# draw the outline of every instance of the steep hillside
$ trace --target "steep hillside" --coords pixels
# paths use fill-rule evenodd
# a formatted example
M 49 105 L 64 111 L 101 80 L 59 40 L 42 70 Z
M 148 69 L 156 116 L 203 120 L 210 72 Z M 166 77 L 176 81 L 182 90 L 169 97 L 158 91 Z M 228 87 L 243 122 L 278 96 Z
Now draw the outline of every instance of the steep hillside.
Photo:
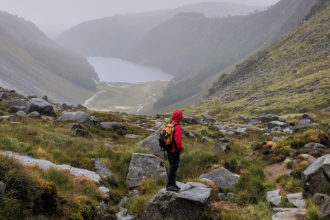
M 174 104 L 182 101 L 201 91 L 201 83 L 215 74 L 234 64 L 257 50 L 265 47 L 275 42 L 298 27 L 310 10 L 315 4 L 316 0 L 299 0 L 287 1 L 283 0 L 266 11 L 246 16 L 239 16 L 227 18 L 210 19 L 199 14 L 182 14 L 163 24 L 152 30 L 150 33 L 133 53 L 131 59 L 136 62 L 160 67 L 166 71 L 176 75 L 180 78 L 189 78 L 175 83 L 164 92 L 164 97 L 155 104 L 155 108 L 160 110 Z M 184 89 L 187 87 L 191 90 Z
M 252 56 L 244 62 L 238 65 L 234 71 L 228 75 L 224 74 L 214 85 L 210 91 L 213 96 L 212 101 L 207 102 L 204 106 L 212 106 L 211 108 L 219 114 L 226 112 L 243 112 L 257 114 L 261 112 L 270 112 L 277 113 L 282 112 L 309 111 L 326 107 L 330 104 L 329 100 L 330 84 L 330 62 L 329 58 L 330 52 L 330 3 L 327 1 L 321 1 L 320 5 L 316 6 L 309 15 L 307 21 L 295 31 L 277 43 L 266 49 L 259 52 Z M 314 13 L 318 7 L 319 11 L 315 16 Z
M 95 82 L 98 78 L 93 69 L 84 58 L 61 47 L 41 33 L 35 25 L 22 19 L 0 11 L 0 83 L 16 90 L 23 94 L 30 95 L 47 95 L 52 99 L 56 101 L 65 101 L 75 103 L 81 102 L 90 97 L 92 92 L 96 90 Z
M 254 6 L 248 6 L 235 4 L 210 2 L 211 3 L 203 3 L 185 6 L 179 8 L 152 12 L 124 15 L 120 15 L 86 22 L 70 29 L 58 37 L 58 42 L 66 47 L 74 49 L 85 55 L 92 56 L 108 56 L 121 58 L 125 58 L 140 42 L 147 35 L 150 30 L 171 18 L 176 14 L 182 12 L 199 12 L 204 14 L 208 17 L 221 17 L 229 15 L 236 15 L 247 14 L 261 8 Z

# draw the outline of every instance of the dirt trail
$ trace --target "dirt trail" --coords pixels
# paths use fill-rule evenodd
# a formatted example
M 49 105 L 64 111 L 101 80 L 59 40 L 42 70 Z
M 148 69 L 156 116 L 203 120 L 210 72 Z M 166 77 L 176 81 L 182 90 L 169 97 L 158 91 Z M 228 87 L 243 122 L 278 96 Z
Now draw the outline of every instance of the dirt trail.
M 266 175 L 270 180 L 276 184 L 277 188 L 281 190 L 281 193 L 285 195 L 289 193 L 285 190 L 284 190 L 282 186 L 276 182 L 276 178 L 279 176 L 284 175 L 289 173 L 289 171 L 287 168 L 287 164 L 290 162 L 287 158 L 286 160 L 280 163 L 272 164 L 265 167 L 265 171 Z

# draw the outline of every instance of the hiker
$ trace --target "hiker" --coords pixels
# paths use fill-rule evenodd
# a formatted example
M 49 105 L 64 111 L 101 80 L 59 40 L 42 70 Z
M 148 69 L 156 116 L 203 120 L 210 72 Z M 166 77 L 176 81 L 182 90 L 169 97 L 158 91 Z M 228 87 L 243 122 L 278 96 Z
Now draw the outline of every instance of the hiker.
M 182 128 L 180 124 L 179 124 L 182 118 L 182 111 L 176 109 L 173 113 L 173 119 L 172 123 L 174 126 L 173 143 L 172 141 L 173 146 L 172 149 L 168 150 L 168 159 L 170 166 L 167 185 L 166 187 L 167 191 L 173 191 L 177 192 L 180 191 L 180 186 L 179 188 L 176 184 L 176 173 L 179 165 L 180 155 L 184 150 L 183 146 L 182 145 Z

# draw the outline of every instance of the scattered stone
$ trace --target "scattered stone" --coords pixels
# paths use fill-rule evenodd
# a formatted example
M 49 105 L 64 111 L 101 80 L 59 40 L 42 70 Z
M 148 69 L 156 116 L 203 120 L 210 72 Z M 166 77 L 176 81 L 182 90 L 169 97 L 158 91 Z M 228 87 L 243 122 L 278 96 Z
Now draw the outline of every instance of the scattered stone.
M 311 116 L 307 114 L 304 114 L 301 119 L 308 119 L 312 122 L 316 122 L 316 120 Z
M 1 181 L 0 182 L 0 198 L 2 194 L 3 196 L 4 192 L 5 194 L 6 184 Z
M 185 184 L 177 182 L 177 186 L 181 187 L 181 191 L 177 193 L 173 192 L 169 192 L 164 189 L 160 190 L 157 195 L 150 200 L 148 204 L 145 212 L 141 219 L 144 220 L 174 219 L 187 220 L 193 220 L 198 219 L 211 195 L 212 188 L 200 183 L 189 182 Z
M 110 196 L 110 190 L 107 188 L 103 186 L 102 186 L 100 187 L 99 188 L 100 192 L 101 191 L 103 198 L 103 200 L 109 200 Z
M 25 117 L 27 114 L 23 111 L 19 111 L 17 112 L 16 113 L 17 116 Z
M 59 109 L 60 109 L 65 111 L 66 110 L 72 109 L 74 107 L 71 105 L 69 105 L 65 103 L 61 104 L 59 107 L 58 105 Z
M 216 143 L 212 145 L 213 149 L 218 150 L 223 152 L 227 152 L 231 149 L 229 149 L 230 143 L 228 142 L 218 142 L 220 143 Z
M 95 162 L 95 168 L 97 173 L 103 178 L 113 177 L 114 175 L 112 171 L 99 159 L 96 159 Z
M 114 152 L 114 148 L 109 144 L 105 144 L 105 147 L 109 149 L 113 152 Z
M 126 135 L 127 133 L 127 131 L 126 126 L 120 123 L 114 122 L 103 122 L 100 124 L 101 128 L 105 129 L 109 129 L 111 128 L 116 131 L 119 135 Z
M 303 146 L 306 148 L 309 148 L 315 150 L 323 151 L 328 150 L 330 150 L 330 148 L 329 148 L 326 146 L 322 144 L 318 143 L 309 143 Z
M 223 167 L 219 167 L 221 168 L 215 169 L 213 170 L 208 173 L 201 175 L 199 179 L 204 180 L 216 185 L 220 188 L 232 188 L 238 181 L 240 176 L 236 174 L 229 171 Z
M 201 135 L 204 136 L 208 136 L 208 132 L 204 129 L 201 131 Z
M 9 109 L 9 112 L 14 113 L 16 113 L 18 111 L 26 111 L 27 105 L 27 104 L 24 100 L 18 99 L 14 99 L 16 100 L 8 101 L 6 104 Z
M 307 159 L 310 164 L 314 163 L 315 161 L 317 159 L 312 156 L 308 154 L 301 154 L 300 156 L 305 159 Z
M 230 192 L 231 193 L 227 193 L 227 198 L 230 199 L 239 200 L 240 198 L 241 197 L 235 194 Z
M 47 120 L 52 121 L 54 120 L 54 117 L 50 116 L 41 116 L 42 121 L 43 120 Z
M 316 193 L 313 197 L 317 205 L 319 205 L 320 209 L 320 211 L 323 217 L 325 217 L 329 218 L 330 216 L 330 196 L 328 196 L 324 194 Z
M 276 190 L 267 192 L 267 200 L 270 204 L 274 206 L 278 206 L 281 202 L 281 200 L 280 189 L 278 189 Z
M 290 128 L 285 128 L 283 131 L 283 132 L 291 134 L 293 133 L 293 130 Z
M 0 95 L 0 100 L 5 100 L 10 98 L 10 94 L 9 94 L 5 92 L 1 92 Z
M 182 122 L 188 124 L 199 124 L 201 123 L 200 119 L 194 116 L 185 116 L 187 117 L 183 117 Z
M 218 195 L 218 199 L 221 200 L 227 200 L 227 198 L 225 194 L 223 193 L 219 193 Z
M 108 206 L 106 202 L 102 201 L 99 206 L 96 207 L 96 220 L 103 220 L 112 219 L 110 215 L 108 213 Z
M 1 109 L 0 112 L 0 116 L 3 115 L 3 111 Z
M 238 128 L 234 131 L 239 134 L 243 134 L 247 132 L 246 131 L 247 129 L 243 127 L 244 128 Z
M 35 98 L 34 98 L 30 100 L 27 105 L 27 111 L 28 113 L 35 112 L 35 111 L 41 114 L 49 115 L 53 115 L 55 114 L 53 106 L 47 101 L 43 99 Z
M 297 131 L 301 129 L 312 127 L 312 123 L 310 119 L 301 119 L 298 123 L 295 128 L 295 131 Z
M 263 123 L 268 123 L 272 121 L 278 121 L 279 119 L 279 117 L 275 115 L 271 114 L 264 114 L 266 115 L 261 115 L 259 118 L 259 120 Z
M 140 135 L 131 134 L 127 134 L 126 136 L 125 134 L 125 138 L 134 139 L 142 139 L 142 136 Z
M 129 184 L 129 188 L 137 187 L 144 180 L 151 177 L 156 179 L 160 179 L 165 181 L 167 178 L 167 176 L 164 163 L 163 162 L 160 158 L 153 155 L 147 154 L 138 153 L 134 153 L 132 156 L 129 167 L 129 171 L 127 177 L 127 183 Z
M 36 119 L 41 119 L 41 114 L 40 116 L 39 112 L 35 111 L 30 113 L 29 112 L 28 117 Z
M 147 149 L 148 152 L 155 155 L 159 157 L 164 157 L 164 152 L 161 151 L 159 144 L 159 136 L 163 126 L 160 126 L 160 127 L 157 131 L 146 138 L 139 143 L 139 147 L 140 146 Z
M 80 112 L 63 112 L 62 116 L 58 118 L 58 120 L 63 121 L 75 121 L 80 123 L 84 123 L 88 124 L 92 126 L 96 126 L 99 124 L 99 120 L 96 118 L 89 115 L 84 112 L 78 111 Z
M 303 208 L 305 205 L 305 200 L 303 198 L 303 194 L 301 191 L 300 193 L 290 194 L 287 195 L 287 197 L 288 201 L 296 207 L 299 208 Z
M 321 193 L 330 188 L 330 154 L 329 154 L 319 158 L 306 169 L 302 174 L 302 185 L 306 191 L 311 193 L 313 194 L 317 193 Z
M 268 129 L 270 129 L 270 130 L 276 127 L 278 127 L 282 128 L 282 129 L 287 127 L 287 123 L 279 121 L 272 121 L 268 123 Z
M 208 114 L 203 114 L 202 117 L 204 121 L 214 123 L 216 122 L 214 118 Z
M 0 116 L 0 121 L 3 120 L 14 120 L 15 118 L 15 116 L 11 115 L 3 115 L 5 116 Z
M 72 131 L 72 136 L 75 137 L 80 137 L 89 139 L 93 139 L 92 135 L 87 131 L 82 129 L 76 129 Z
M 328 108 L 321 109 L 320 112 L 330 112 L 330 107 L 326 107 Z
M 272 216 L 272 220 L 301 220 L 305 219 L 306 210 L 305 209 L 291 208 L 273 208 L 274 211 L 277 212 L 276 214 Z

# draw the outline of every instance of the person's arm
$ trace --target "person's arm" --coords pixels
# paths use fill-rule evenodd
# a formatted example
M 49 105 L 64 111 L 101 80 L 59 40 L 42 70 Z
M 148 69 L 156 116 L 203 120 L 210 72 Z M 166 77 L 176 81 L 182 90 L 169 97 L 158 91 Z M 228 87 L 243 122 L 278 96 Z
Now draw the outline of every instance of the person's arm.
M 182 145 L 182 127 L 180 126 L 176 126 L 175 129 L 175 136 L 174 134 L 175 141 L 177 148 L 181 154 L 184 150 L 184 149 Z

